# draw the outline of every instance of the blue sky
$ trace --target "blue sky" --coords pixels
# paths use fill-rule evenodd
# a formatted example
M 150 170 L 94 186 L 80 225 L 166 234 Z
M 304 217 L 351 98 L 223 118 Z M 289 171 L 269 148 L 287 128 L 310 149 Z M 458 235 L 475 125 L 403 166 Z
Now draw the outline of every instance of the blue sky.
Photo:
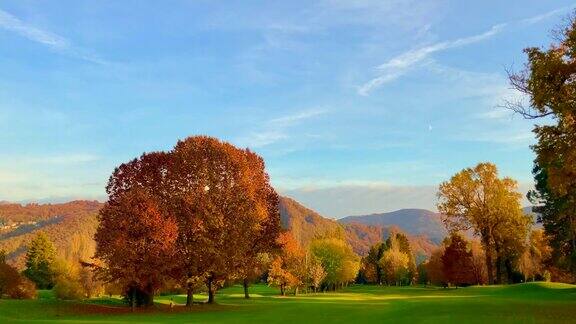
M 240 146 L 251 148 L 263 156 L 276 189 L 331 217 L 416 207 L 434 209 L 436 186 L 461 169 L 486 160 L 497 164 L 502 174 L 518 179 L 524 191 L 532 185 L 531 123 L 496 106 L 520 96 L 508 88 L 505 70 L 509 67 L 521 68 L 525 60 L 522 49 L 529 46 L 547 46 L 551 41 L 550 30 L 558 26 L 575 5 L 570 1 L 373 1 L 369 0 L 269 1 L 57 1 L 4 0 L 0 6 L 0 201 L 60 201 L 76 198 L 105 199 L 104 185 L 115 166 L 145 152 L 170 149 L 178 139 L 197 134 L 216 136 Z

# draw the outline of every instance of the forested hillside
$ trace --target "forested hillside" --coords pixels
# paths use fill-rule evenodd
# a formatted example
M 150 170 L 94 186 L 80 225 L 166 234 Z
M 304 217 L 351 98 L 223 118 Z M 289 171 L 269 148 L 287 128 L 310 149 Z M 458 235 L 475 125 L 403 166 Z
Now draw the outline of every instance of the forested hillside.
M 334 220 L 326 218 L 314 211 L 302 205 L 293 199 L 286 197 L 281 197 L 279 209 L 281 217 L 282 227 L 291 231 L 293 236 L 302 246 L 306 246 L 315 238 L 332 237 L 345 238 L 344 228 L 339 223 Z
M 74 240 L 83 239 L 92 241 L 97 225 L 96 214 L 103 204 L 96 201 L 73 201 L 68 203 L 58 204 L 29 204 L 25 205 L 15 204 L 0 204 L 0 250 L 4 249 L 8 254 L 8 259 L 19 267 L 23 266 L 25 252 L 29 243 L 38 231 L 44 231 L 53 242 L 60 253 L 67 251 Z
M 91 241 L 97 226 L 96 215 L 103 204 L 96 201 L 74 201 L 69 203 L 57 204 L 29 204 L 25 205 L 6 203 L 0 204 L 0 248 L 7 251 L 9 260 L 18 266 L 22 267 L 27 246 L 37 232 L 43 230 L 55 244 L 57 249 L 63 253 L 69 248 L 74 237 Z M 334 237 L 347 239 L 356 254 L 361 256 L 366 255 L 370 247 L 376 243 L 386 239 L 391 231 L 403 231 L 412 234 L 411 229 L 405 229 L 399 226 L 369 225 L 358 222 L 340 222 L 322 216 L 316 212 L 287 197 L 280 197 L 280 208 L 282 227 L 291 231 L 295 239 L 304 247 L 316 238 Z M 428 257 L 436 246 L 429 238 L 424 235 L 409 235 L 411 246 L 418 260 Z
M 290 198 L 282 197 L 280 203 L 280 210 L 282 223 L 283 227 L 289 229 L 293 234 L 297 241 L 302 245 L 306 245 L 314 239 L 328 236 L 341 238 L 345 237 L 348 242 L 352 247 L 355 253 L 361 256 L 365 256 L 371 246 L 386 239 L 391 232 L 406 232 L 409 238 L 412 250 L 419 261 L 428 257 L 437 246 L 434 242 L 425 235 L 425 229 L 415 235 L 408 229 L 388 223 L 367 224 L 354 221 L 346 222 L 339 222 L 322 216 L 316 212 L 310 209 L 305 207 L 296 201 Z M 419 220 L 405 220 L 403 224 L 410 224 L 417 223 Z M 436 233 L 436 230 L 432 230 L 431 233 Z M 414 215 L 406 215 L 406 217 L 411 217 Z

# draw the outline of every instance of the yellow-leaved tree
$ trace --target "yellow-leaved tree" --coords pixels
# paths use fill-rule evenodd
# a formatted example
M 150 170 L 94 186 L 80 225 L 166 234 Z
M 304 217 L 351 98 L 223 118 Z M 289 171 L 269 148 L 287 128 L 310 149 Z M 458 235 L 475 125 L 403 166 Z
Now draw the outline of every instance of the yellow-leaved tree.
M 474 167 L 462 170 L 440 185 L 438 195 L 439 201 L 437 207 L 440 213 L 444 215 L 443 222 L 450 231 L 465 231 L 472 230 L 474 234 L 480 237 L 485 253 L 488 281 L 491 284 L 495 282 L 494 274 L 498 283 L 502 283 L 502 274 L 506 271 L 509 277 L 512 271 L 512 264 L 518 260 L 522 251 L 523 243 L 532 222 L 531 218 L 523 213 L 520 202 L 522 196 L 517 190 L 517 182 L 509 177 L 499 178 L 496 166 L 490 163 L 481 163 Z

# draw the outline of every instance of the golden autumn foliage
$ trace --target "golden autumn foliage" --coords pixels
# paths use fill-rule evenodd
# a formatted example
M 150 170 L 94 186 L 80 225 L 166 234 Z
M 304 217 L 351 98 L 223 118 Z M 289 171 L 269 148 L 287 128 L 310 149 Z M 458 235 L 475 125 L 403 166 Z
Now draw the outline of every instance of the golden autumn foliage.
M 490 163 L 481 163 L 473 168 L 467 168 L 457 173 L 448 181 L 441 184 L 438 192 L 439 201 L 437 206 L 439 211 L 444 215 L 444 222 L 450 231 L 471 230 L 480 238 L 484 249 L 489 283 L 494 283 L 494 274 L 497 282 L 502 282 L 502 275 L 504 266 L 509 264 L 513 259 L 519 257 L 513 253 L 522 249 L 522 245 L 532 221 L 530 217 L 524 214 L 520 204 L 521 194 L 517 192 L 517 182 L 509 178 L 499 178 L 496 166 Z
M 305 252 L 294 238 L 290 232 L 283 232 L 277 239 L 278 244 L 281 248 L 280 251 L 271 263 L 268 274 L 268 283 L 279 288 L 282 295 L 285 295 L 288 289 L 294 289 L 295 293 L 297 288 L 303 284 L 306 270 L 305 257 Z

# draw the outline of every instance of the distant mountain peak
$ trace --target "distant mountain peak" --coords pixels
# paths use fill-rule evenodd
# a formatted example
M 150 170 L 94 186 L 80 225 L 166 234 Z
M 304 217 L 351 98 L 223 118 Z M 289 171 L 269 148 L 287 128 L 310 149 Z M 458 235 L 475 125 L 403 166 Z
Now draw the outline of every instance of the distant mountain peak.
M 367 225 L 376 225 L 388 227 L 395 226 L 412 235 L 425 235 L 438 244 L 446 236 L 447 232 L 441 220 L 441 214 L 426 209 L 408 208 L 384 213 L 376 213 L 365 215 L 350 216 L 339 219 L 341 224 L 359 223 Z

